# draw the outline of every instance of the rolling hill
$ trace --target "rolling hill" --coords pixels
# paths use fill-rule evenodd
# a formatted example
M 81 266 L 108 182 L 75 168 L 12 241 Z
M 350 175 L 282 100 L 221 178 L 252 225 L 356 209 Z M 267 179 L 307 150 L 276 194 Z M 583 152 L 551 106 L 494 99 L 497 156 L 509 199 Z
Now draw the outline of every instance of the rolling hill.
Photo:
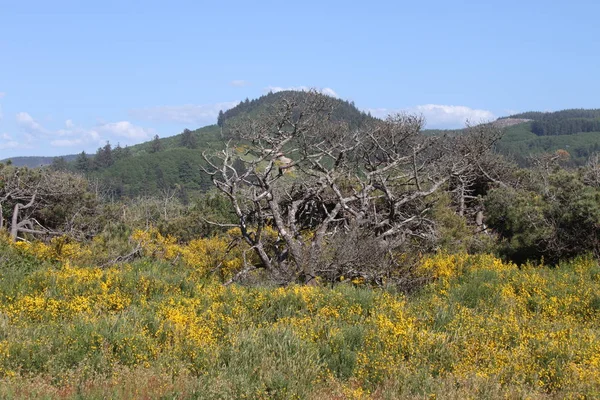
M 192 131 L 188 131 L 178 135 L 138 144 L 127 148 L 127 155 L 116 158 L 108 165 L 97 167 L 92 166 L 89 175 L 107 183 L 118 196 L 135 196 L 177 186 L 181 190 L 191 193 L 208 189 L 212 186 L 210 179 L 200 168 L 203 164 L 202 151 L 222 149 L 226 140 L 222 135 L 222 129 L 217 125 L 211 125 Z M 257 99 L 243 101 L 237 106 L 223 113 L 219 123 L 226 124 L 247 116 L 253 116 L 266 111 L 286 96 L 307 96 L 306 92 L 283 91 L 264 95 Z M 370 115 L 357 109 L 353 103 L 338 99 L 334 99 L 335 107 L 331 118 L 345 121 L 352 126 L 357 127 L 374 118 Z M 100 148 L 96 158 L 104 151 Z M 76 163 L 70 163 L 74 169 Z
M 503 138 L 498 145 L 498 151 L 514 158 L 520 165 L 526 165 L 528 156 L 546 152 L 554 152 L 560 149 L 565 150 L 571 155 L 571 162 L 574 166 L 583 164 L 591 154 L 600 151 L 600 109 L 572 109 L 553 112 L 527 112 L 499 119 L 498 121 L 504 121 L 510 119 L 518 119 L 525 120 L 525 122 L 507 127 Z
M 51 165 L 54 160 L 62 157 L 65 161 L 70 162 L 74 161 L 77 157 L 77 155 L 65 155 L 63 156 L 50 156 L 46 157 L 42 156 L 25 156 L 9 158 L 1 160 L 0 159 L 0 163 L 5 163 L 9 161 L 15 166 L 20 167 L 25 167 L 34 168 L 46 166 Z
M 223 147 L 225 142 L 220 125 L 211 125 L 191 131 L 187 130 L 180 134 L 142 143 L 125 148 L 100 148 L 96 155 L 78 163 L 78 155 L 62 156 L 68 163 L 66 168 L 85 173 L 107 184 L 117 196 L 135 196 L 177 186 L 181 190 L 189 192 L 204 191 L 211 186 L 209 178 L 200 170 L 203 163 L 202 150 L 216 150 Z M 505 135 L 497 145 L 497 151 L 514 159 L 522 166 L 527 166 L 527 157 L 544 152 L 554 152 L 560 149 L 570 152 L 572 165 L 582 165 L 592 153 L 600 151 L 600 109 L 586 110 L 580 108 L 549 113 L 541 112 L 528 112 L 500 118 L 493 123 L 505 129 Z M 221 126 L 247 116 L 251 117 L 266 111 L 286 96 L 306 96 L 306 92 L 283 91 L 275 93 L 270 93 L 253 100 L 247 99 L 231 109 L 220 114 L 219 121 Z M 371 115 L 357 109 L 352 102 L 335 99 L 336 107 L 331 117 L 342 120 L 355 127 L 374 119 Z M 58 157 L 15 157 L 10 160 L 17 166 L 39 167 L 52 164 Z M 461 130 L 425 130 L 426 135 L 459 134 Z

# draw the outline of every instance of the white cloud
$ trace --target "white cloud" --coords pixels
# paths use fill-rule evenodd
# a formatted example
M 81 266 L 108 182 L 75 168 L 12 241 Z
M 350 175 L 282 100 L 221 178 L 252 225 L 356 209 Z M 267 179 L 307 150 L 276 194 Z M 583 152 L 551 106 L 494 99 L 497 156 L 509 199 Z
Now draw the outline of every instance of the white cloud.
M 339 98 L 339 95 L 332 89 L 327 87 L 323 88 L 313 88 L 305 86 L 286 87 L 274 86 L 269 86 L 265 89 L 265 93 L 270 91 L 276 93 L 276 92 L 292 90 L 297 91 L 306 91 L 315 90 L 318 92 L 332 97 Z
M 6 95 L 6 93 L 4 92 L 0 92 L 0 99 L 4 98 Z
M 154 130 L 141 127 L 134 124 L 129 121 L 107 122 L 103 122 L 89 128 L 76 125 L 71 119 L 65 120 L 65 128 L 54 130 L 47 129 L 35 120 L 32 116 L 25 112 L 21 112 L 16 115 L 17 123 L 23 132 L 23 136 L 26 143 L 32 143 L 42 140 L 49 140 L 50 145 L 56 147 L 84 146 L 94 144 L 103 144 L 106 140 L 113 141 L 122 137 L 125 142 L 139 142 L 150 138 L 155 132 Z
M 0 150 L 16 148 L 19 144 L 17 141 L 13 140 L 12 136 L 6 133 L 3 133 L 0 137 L 1 138 L 0 143 Z
M 464 127 L 466 122 L 479 123 L 491 121 L 497 118 L 491 111 L 471 108 L 466 106 L 426 104 L 404 109 L 395 109 L 379 108 L 367 110 L 374 116 L 383 118 L 390 114 L 398 112 L 404 112 L 412 114 L 420 114 L 424 116 L 426 120 L 426 127 L 432 129 L 443 129 L 460 128 Z
M 0 150 L 13 149 L 19 147 L 19 142 L 10 140 L 12 141 L 0 142 Z
M 50 142 L 51 146 L 56 147 L 71 147 L 79 145 L 83 145 L 85 143 L 84 140 L 80 139 L 57 139 L 59 140 L 54 140 Z
M 197 105 L 161 106 L 130 110 L 129 114 L 133 117 L 155 121 L 170 122 L 174 122 L 198 126 L 202 126 L 216 123 L 219 111 L 222 110 L 224 111 L 233 107 L 239 103 L 238 100 L 233 102 L 226 102 L 204 105 Z
M 69 147 L 94 143 L 102 144 L 106 140 L 111 140 L 117 138 L 122 138 L 131 140 L 136 142 L 150 138 L 156 132 L 152 129 L 148 129 L 135 125 L 128 121 L 123 121 L 108 123 L 103 123 L 91 128 L 85 128 L 77 126 L 71 119 L 65 122 L 66 129 L 61 129 L 54 132 L 56 136 L 63 138 L 51 140 L 50 144 L 55 147 Z
M 24 112 L 20 112 L 16 114 L 16 118 L 17 124 L 24 132 L 32 134 L 46 134 L 47 130 L 41 125 L 32 118 L 28 113 Z
M 128 121 L 121 121 L 119 122 L 109 123 L 101 126 L 97 128 L 99 132 L 109 135 L 114 135 L 130 139 L 139 139 L 137 140 L 146 139 L 151 137 L 152 130 L 148 130 L 141 127 L 135 125 Z
M 236 87 L 243 87 L 248 86 L 251 84 L 247 81 L 243 80 L 234 80 L 230 82 L 230 85 Z

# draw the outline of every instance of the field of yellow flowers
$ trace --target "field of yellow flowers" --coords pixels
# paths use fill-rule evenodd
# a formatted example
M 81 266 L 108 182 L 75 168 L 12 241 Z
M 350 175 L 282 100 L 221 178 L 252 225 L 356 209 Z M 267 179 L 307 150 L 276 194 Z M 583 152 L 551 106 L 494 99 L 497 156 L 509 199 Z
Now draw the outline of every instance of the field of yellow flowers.
M 293 286 L 284 288 L 224 286 L 220 282 L 240 266 L 238 255 L 228 250 L 227 241 L 217 238 L 197 240 L 183 247 L 151 230 L 135 234 L 133 239 L 142 244 L 144 257 L 131 263 L 102 268 L 87 264 L 93 255 L 90 249 L 58 237 L 49 244 L 0 242 L 0 398 L 165 398 L 234 399 L 281 398 L 317 399 L 488 398 L 600 398 L 600 267 L 596 260 L 584 258 L 554 267 L 509 264 L 487 255 L 474 256 L 441 254 L 423 260 L 418 272 L 431 282 L 411 297 L 344 281 L 334 288 Z M 223 266 L 214 275 L 215 265 Z

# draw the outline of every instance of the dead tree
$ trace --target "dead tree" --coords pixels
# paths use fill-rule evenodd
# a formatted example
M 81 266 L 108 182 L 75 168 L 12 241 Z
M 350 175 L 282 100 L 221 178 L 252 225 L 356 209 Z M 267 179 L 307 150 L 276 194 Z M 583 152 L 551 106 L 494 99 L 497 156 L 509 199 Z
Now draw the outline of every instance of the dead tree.
M 483 206 L 481 202 L 482 196 L 486 194 L 488 189 L 499 186 L 509 187 L 505 181 L 515 184 L 514 178 L 516 166 L 506 160 L 500 155 L 490 151 L 494 144 L 501 139 L 504 131 L 495 124 L 482 124 L 472 125 L 467 122 L 467 127 L 457 135 L 448 139 L 453 142 L 455 153 L 458 157 L 464 158 L 467 163 L 466 168 L 451 177 L 449 185 L 449 190 L 452 195 L 457 214 L 463 217 L 480 228 L 484 226 L 483 221 Z
M 259 117 L 227 125 L 228 136 L 237 140 L 230 141 L 221 153 L 211 156 L 205 155 L 206 169 L 215 186 L 229 198 L 238 221 L 234 226 L 239 228 L 242 238 L 257 256 L 259 265 L 248 264 L 241 274 L 257 267 L 263 268 L 284 283 L 296 281 L 314 285 L 317 275 L 348 273 L 348 265 L 340 265 L 340 260 L 327 258 L 325 247 L 342 237 L 358 237 L 351 232 L 359 232 L 362 238 L 368 237 L 373 252 L 390 250 L 410 241 L 431 239 L 435 234 L 434 223 L 428 216 L 428 197 L 443 188 L 452 177 L 461 176 L 472 167 L 470 160 L 473 150 L 449 138 L 424 136 L 421 132 L 424 122 L 423 117 L 400 114 L 353 129 L 343 122 L 332 120 L 331 115 L 335 104 L 332 98 L 313 92 L 288 97 Z M 275 242 L 269 242 L 265 233 L 269 226 L 278 232 Z M 361 276 L 361 270 L 351 270 L 350 274 Z
M 600 187 L 600 153 L 595 153 L 590 156 L 583 170 L 583 181 L 588 185 L 595 187 Z
M 87 188 L 87 184 L 83 178 L 64 172 L 36 169 L 5 167 L 0 170 L 0 228 L 9 230 L 11 239 L 15 241 L 23 234 L 46 235 L 57 235 L 67 233 L 58 227 L 54 219 L 60 219 L 67 216 L 58 216 L 51 214 L 55 206 L 59 205 L 61 210 L 73 210 L 79 207 L 78 202 L 83 198 L 83 194 Z M 4 215 L 5 209 L 12 210 L 10 217 L 10 222 L 8 226 L 4 225 Z

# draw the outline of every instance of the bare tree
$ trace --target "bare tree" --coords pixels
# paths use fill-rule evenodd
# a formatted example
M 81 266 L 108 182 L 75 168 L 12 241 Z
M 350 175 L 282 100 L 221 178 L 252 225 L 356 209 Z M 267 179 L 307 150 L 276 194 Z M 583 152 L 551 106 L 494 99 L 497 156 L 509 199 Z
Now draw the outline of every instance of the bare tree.
M 595 153 L 590 156 L 583 170 L 583 181 L 587 184 L 594 187 L 600 187 L 600 153 Z
M 4 218 L 5 206 L 12 210 L 9 227 L 12 240 L 17 240 L 20 234 L 33 234 L 52 235 L 65 233 L 56 230 L 57 226 L 49 226 L 58 219 L 64 219 L 66 215 L 58 216 L 54 205 L 62 204 L 61 210 L 70 209 L 78 206 L 77 200 L 81 198 L 82 194 L 87 188 L 87 184 L 83 178 L 66 172 L 43 170 L 32 170 L 25 168 L 4 167 L 0 171 L 0 228 L 4 229 Z M 44 225 L 44 221 L 40 221 L 41 216 L 49 225 Z
M 211 156 L 205 155 L 206 169 L 215 186 L 229 198 L 238 220 L 233 226 L 239 228 L 242 238 L 258 257 L 258 264 L 248 263 L 239 276 L 255 268 L 264 268 L 281 282 L 299 281 L 313 285 L 317 275 L 334 271 L 342 275 L 346 269 L 340 259 L 327 259 L 323 248 L 344 235 L 352 238 L 351 232 L 362 232 L 361 236 L 368 236 L 376 251 L 388 251 L 412 240 L 429 239 L 435 235 L 433 222 L 428 217 L 428 198 L 443 187 L 452 178 L 461 176 L 473 167 L 472 158 L 492 145 L 489 139 L 474 148 L 452 138 L 424 136 L 421 132 L 424 122 L 422 117 L 399 114 L 382 121 L 373 121 L 358 129 L 351 129 L 346 123 L 332 120 L 331 115 L 335 104 L 332 98 L 313 92 L 307 94 L 291 95 L 259 117 L 228 124 L 228 136 L 234 138 L 221 153 Z M 277 231 L 277 239 L 273 242 L 267 241 L 265 232 L 269 226 Z

